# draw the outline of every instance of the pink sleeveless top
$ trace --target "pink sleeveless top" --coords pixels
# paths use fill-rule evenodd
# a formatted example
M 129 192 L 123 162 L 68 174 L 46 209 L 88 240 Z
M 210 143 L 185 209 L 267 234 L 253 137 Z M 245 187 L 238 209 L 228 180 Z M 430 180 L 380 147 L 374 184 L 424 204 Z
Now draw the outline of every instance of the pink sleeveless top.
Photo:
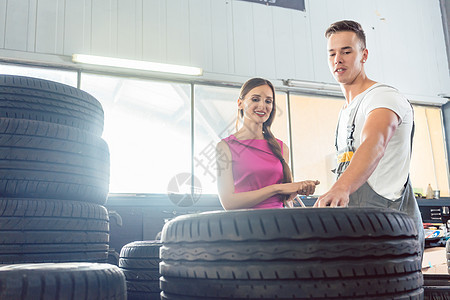
M 283 177 L 283 170 L 281 162 L 272 152 L 266 140 L 251 139 L 245 140 L 237 140 L 233 134 L 223 140 L 229 145 L 232 156 L 232 171 L 234 180 L 235 192 L 237 193 L 257 190 L 266 186 L 274 184 L 282 183 Z M 280 195 L 273 195 L 252 208 L 283 208 Z M 277 140 L 283 152 L 283 142 L 277 139 Z

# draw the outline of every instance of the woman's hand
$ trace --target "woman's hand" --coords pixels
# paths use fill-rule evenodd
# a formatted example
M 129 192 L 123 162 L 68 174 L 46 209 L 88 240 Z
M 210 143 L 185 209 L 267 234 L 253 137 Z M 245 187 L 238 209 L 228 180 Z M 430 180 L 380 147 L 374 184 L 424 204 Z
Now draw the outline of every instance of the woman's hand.
M 316 185 L 320 184 L 320 181 L 316 180 L 315 181 L 311 180 L 308 180 L 304 181 L 286 184 L 283 185 L 292 185 L 296 187 L 297 187 L 297 191 L 290 194 L 288 199 L 284 201 L 283 202 L 285 207 L 291 208 L 294 207 L 294 201 L 296 201 L 296 198 L 299 194 L 308 196 L 314 194 Z M 286 186 L 287 189 L 292 188 L 292 186 Z
M 281 194 L 286 195 L 290 195 L 290 198 L 294 198 L 297 194 L 305 195 L 307 196 L 312 195 L 315 191 L 315 186 L 321 183 L 317 180 L 305 180 L 307 181 L 303 181 L 290 183 L 279 184 L 279 188 L 278 193 Z
M 298 194 L 303 195 L 309 196 L 314 194 L 316 185 L 320 184 L 320 181 L 316 180 L 315 181 L 311 180 L 305 180 L 307 181 L 303 181 L 299 182 L 299 187 L 297 191 Z

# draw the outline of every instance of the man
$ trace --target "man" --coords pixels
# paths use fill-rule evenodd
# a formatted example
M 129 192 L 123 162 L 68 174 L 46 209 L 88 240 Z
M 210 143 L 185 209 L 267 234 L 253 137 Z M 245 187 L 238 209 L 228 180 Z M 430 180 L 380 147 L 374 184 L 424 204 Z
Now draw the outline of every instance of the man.
M 346 102 L 340 113 L 336 137 L 336 147 L 338 151 L 338 166 L 336 170 L 338 179 L 328 192 L 319 197 L 314 206 L 318 207 L 357 206 L 370 206 L 391 208 L 406 212 L 413 218 L 419 233 L 419 241 L 423 244 L 423 226 L 420 212 L 409 179 L 409 172 L 413 126 L 413 110 L 408 100 L 395 89 L 389 86 L 375 82 L 367 77 L 364 69 L 364 65 L 368 58 L 368 53 L 364 31 L 359 23 L 346 20 L 334 23 L 326 31 L 325 35 L 328 41 L 327 45 L 329 58 L 328 62 L 330 70 L 335 79 L 340 85 L 345 97 Z

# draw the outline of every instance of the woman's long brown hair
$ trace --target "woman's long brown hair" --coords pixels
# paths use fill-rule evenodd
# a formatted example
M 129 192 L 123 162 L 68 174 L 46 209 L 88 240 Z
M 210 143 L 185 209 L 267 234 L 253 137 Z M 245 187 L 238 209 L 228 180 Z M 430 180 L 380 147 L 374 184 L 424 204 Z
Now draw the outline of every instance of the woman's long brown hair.
M 267 85 L 271 88 L 273 95 L 273 107 L 271 112 L 267 121 L 263 123 L 263 136 L 267 141 L 270 148 L 272 152 L 280 161 L 282 165 L 283 169 L 283 183 L 288 183 L 292 182 L 292 178 L 291 171 L 288 165 L 284 159 L 282 155 L 282 150 L 280 145 L 271 131 L 271 126 L 273 122 L 276 112 L 275 91 L 273 86 L 271 82 L 265 79 L 261 78 L 253 78 L 245 82 L 241 88 L 239 99 L 244 100 L 245 96 L 253 89 L 259 86 Z M 238 118 L 236 124 L 236 132 L 238 129 L 239 119 L 243 118 L 244 113 L 242 109 L 238 109 Z M 284 200 L 290 197 L 286 196 Z

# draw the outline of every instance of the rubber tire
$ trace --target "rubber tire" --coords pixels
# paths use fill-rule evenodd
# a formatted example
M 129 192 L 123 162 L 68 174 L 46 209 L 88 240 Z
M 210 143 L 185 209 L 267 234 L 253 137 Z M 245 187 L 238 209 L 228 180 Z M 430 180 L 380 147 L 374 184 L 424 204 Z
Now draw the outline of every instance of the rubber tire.
M 228 261 L 224 260 L 218 261 L 162 261 L 160 264 L 160 271 L 162 275 L 181 278 L 202 279 L 245 280 L 264 280 L 293 279 L 304 280 L 302 279 L 353 278 L 373 276 L 375 277 L 399 275 L 407 273 L 412 273 L 417 272 L 421 265 L 420 257 L 416 256 L 408 258 L 383 259 L 382 263 L 378 263 L 372 259 L 361 259 L 353 258 L 332 260 L 334 259 L 319 258 L 295 261 L 291 260 L 260 261 L 256 260 L 246 261 Z
M 79 200 L 101 204 L 105 204 L 109 188 L 110 163 L 108 146 L 104 140 L 91 134 L 72 127 L 36 121 L 0 118 L 0 194 L 4 197 L 52 198 L 57 199 Z
M 211 299 L 222 298 L 235 299 L 233 298 L 255 299 L 263 298 L 268 299 L 284 298 L 299 299 L 350 299 L 376 296 L 385 299 L 395 298 L 398 293 L 400 295 L 418 291 L 422 288 L 421 274 L 417 272 L 401 276 L 393 276 L 389 277 L 385 276 L 376 278 L 367 277 L 342 280 L 340 279 L 329 279 L 277 280 L 224 280 L 190 279 L 162 276 L 160 282 L 162 291 L 179 295 L 185 295 L 193 297 L 202 297 Z
M 261 241 L 290 240 L 326 239 L 371 237 L 373 239 L 383 237 L 395 240 L 402 237 L 417 239 L 417 231 L 413 222 L 409 216 L 398 211 L 387 209 L 363 207 L 351 207 L 346 208 L 303 208 L 218 211 L 178 216 L 165 224 L 162 231 L 161 240 L 164 246 L 193 242 L 221 242 L 228 241 L 233 242 L 255 240 Z
M 106 208 L 100 205 L 76 201 L 63 201 L 48 199 L 10 199 L 0 198 L 0 264 L 26 263 L 63 262 L 105 262 L 108 256 L 109 228 L 109 220 Z
M 450 300 L 450 275 L 440 274 L 424 274 L 424 300 Z
M 49 122 L 78 128 L 89 132 L 99 137 L 102 135 L 104 120 L 104 113 L 101 105 L 99 101 L 89 94 L 79 89 L 60 83 L 42 79 L 11 75 L 0 75 L 0 117 L 35 120 Z
M 230 297 L 255 299 L 268 297 L 303 298 L 312 297 L 326 299 L 332 297 L 392 297 L 398 295 L 418 294 L 424 282 L 421 273 L 420 247 L 415 226 L 412 219 L 404 213 L 392 210 L 375 208 L 295 208 L 283 209 L 245 210 L 213 212 L 180 216 L 166 223 L 162 232 L 161 262 L 160 266 L 162 291 L 172 294 L 211 298 Z
M 128 300 L 135 300 L 146 299 L 153 300 L 160 299 L 160 293 L 159 280 L 160 276 L 159 271 L 159 265 L 160 261 L 159 256 L 159 250 L 162 244 L 158 241 L 135 241 L 122 247 L 120 253 L 119 266 L 125 275 L 127 284 Z
M 424 293 L 423 289 L 419 289 L 408 293 L 398 293 L 390 298 L 388 299 L 403 300 L 423 300 L 423 293 Z M 161 292 L 161 300 L 202 300 L 211 299 L 208 297 L 201 297 L 197 296 L 193 297 L 181 295 L 172 294 L 165 292 Z M 351 298 L 351 300 L 386 300 L 386 297 L 379 297 L 375 296 L 373 297 L 361 297 Z M 282 298 L 278 297 L 275 299 L 282 300 L 291 300 L 294 299 L 290 297 L 288 298 Z M 218 297 L 213 299 L 220 300 L 228 300 L 229 298 Z M 249 298 L 232 298 L 235 300 L 246 300 Z M 258 300 L 269 299 L 267 298 L 253 298 Z
M 450 287 L 448 286 L 424 286 L 424 300 L 450 300 Z
M 126 300 L 126 293 L 125 278 L 120 269 L 116 266 L 105 264 L 79 263 L 63 263 L 57 264 L 52 263 L 48 264 L 23 264 L 0 266 L 0 299 L 5 300 L 15 300 L 19 299 L 23 300 L 46 299 L 75 300 L 89 300 L 93 299 L 114 300 Z

